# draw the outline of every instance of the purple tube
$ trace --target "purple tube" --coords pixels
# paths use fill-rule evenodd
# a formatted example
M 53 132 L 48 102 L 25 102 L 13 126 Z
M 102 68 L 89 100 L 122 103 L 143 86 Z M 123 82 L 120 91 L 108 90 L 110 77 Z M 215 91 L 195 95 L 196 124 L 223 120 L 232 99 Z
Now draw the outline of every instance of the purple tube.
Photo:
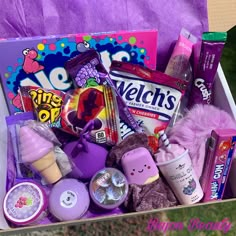
M 200 58 L 197 71 L 196 76 L 193 83 L 191 94 L 189 101 L 189 108 L 196 104 L 212 104 L 212 90 L 216 72 L 220 61 L 221 56 L 225 43 L 227 36 L 227 32 L 207 32 L 203 33 L 201 49 Z

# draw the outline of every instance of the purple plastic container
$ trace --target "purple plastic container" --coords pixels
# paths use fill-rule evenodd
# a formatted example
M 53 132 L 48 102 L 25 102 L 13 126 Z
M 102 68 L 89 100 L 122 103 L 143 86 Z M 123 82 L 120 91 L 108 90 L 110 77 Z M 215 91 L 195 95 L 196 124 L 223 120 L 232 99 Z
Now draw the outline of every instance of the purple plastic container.
M 7 193 L 4 199 L 3 208 L 4 214 L 7 219 L 13 223 L 17 225 L 32 225 L 39 224 L 47 215 L 46 211 L 47 207 L 47 200 L 45 191 L 39 186 L 31 182 L 22 182 L 17 184 L 10 189 Z
M 126 178 L 122 172 L 114 168 L 104 168 L 96 173 L 90 181 L 89 190 L 91 198 L 96 205 L 102 209 L 111 210 L 116 208 L 120 206 L 125 200 L 128 193 L 128 183 Z
M 49 210 L 51 214 L 59 220 L 62 221 L 67 221 L 80 219 L 87 211 L 89 206 L 90 202 L 89 194 L 85 184 L 74 179 L 65 179 L 58 182 L 58 183 L 54 185 L 51 192 L 49 196 Z

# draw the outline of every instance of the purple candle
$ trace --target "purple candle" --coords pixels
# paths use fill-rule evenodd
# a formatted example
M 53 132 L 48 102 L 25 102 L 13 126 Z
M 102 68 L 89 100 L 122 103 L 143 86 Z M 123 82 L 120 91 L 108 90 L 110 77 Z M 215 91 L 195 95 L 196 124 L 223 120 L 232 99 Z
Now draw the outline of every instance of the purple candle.
M 81 182 L 75 179 L 65 179 L 60 181 L 56 184 L 53 187 L 49 197 L 49 209 L 52 215 L 54 215 L 58 220 L 63 221 L 67 221 L 79 219 L 87 212 L 89 206 L 90 200 L 88 191 L 85 185 Z

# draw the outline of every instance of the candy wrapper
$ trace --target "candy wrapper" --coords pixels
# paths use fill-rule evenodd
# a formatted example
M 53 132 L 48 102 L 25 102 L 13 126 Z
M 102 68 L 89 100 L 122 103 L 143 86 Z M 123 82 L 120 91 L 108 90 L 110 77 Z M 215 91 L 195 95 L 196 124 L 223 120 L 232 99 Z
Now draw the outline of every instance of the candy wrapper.
M 38 87 L 30 86 L 23 86 L 22 88 L 21 86 L 19 93 L 21 98 L 22 104 L 24 111 L 35 111 L 38 121 L 45 123 L 47 123 L 49 127 L 54 127 L 61 128 L 61 114 L 62 106 L 65 94 L 64 92 L 57 90 L 52 90 Z
M 113 92 L 111 87 L 101 85 L 101 86 L 92 87 L 86 88 L 79 88 L 72 91 L 66 95 L 65 102 L 63 106 L 61 117 L 63 121 L 63 130 L 74 135 L 79 136 L 79 135 L 85 126 L 90 120 L 94 120 L 94 129 L 91 133 L 91 141 L 98 143 L 103 143 L 108 145 L 112 145 L 116 144 L 119 140 L 119 131 L 118 127 L 119 121 L 117 120 L 118 114 L 115 96 Z
M 149 144 L 155 153 L 157 151 L 159 144 L 158 145 L 159 132 L 166 129 L 180 100 L 184 93 L 186 88 L 186 82 L 183 80 L 174 78 L 160 72 L 151 70 L 142 66 L 124 62 L 112 61 L 110 73 L 112 76 L 113 81 L 117 89 L 129 108 L 138 123 L 140 123 L 143 130 L 149 137 Z
M 65 65 L 67 71 L 73 80 L 76 87 L 88 87 L 100 85 L 107 85 L 113 88 L 115 92 L 118 105 L 120 122 L 121 135 L 121 139 L 124 139 L 128 133 L 130 134 L 136 131 L 141 133 L 141 130 L 127 106 L 123 99 L 121 97 L 114 85 L 108 73 L 102 64 L 101 59 L 99 53 L 94 50 L 88 49 L 88 50 L 80 54 L 68 61 Z

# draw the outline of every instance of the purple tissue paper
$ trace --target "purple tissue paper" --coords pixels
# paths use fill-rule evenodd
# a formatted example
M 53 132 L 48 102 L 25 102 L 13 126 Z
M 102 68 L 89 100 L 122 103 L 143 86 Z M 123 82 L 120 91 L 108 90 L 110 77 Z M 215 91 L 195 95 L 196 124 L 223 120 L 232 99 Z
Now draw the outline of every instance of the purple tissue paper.
M 86 33 L 110 31 L 127 30 L 158 29 L 159 33 L 158 42 L 158 56 L 157 69 L 164 70 L 169 58 L 171 52 L 169 49 L 173 41 L 177 39 L 181 29 L 183 27 L 199 38 L 204 31 L 208 31 L 207 4 L 207 0 L 179 0 L 177 1 L 169 0 L 112 0 L 38 0 L 1 0 L 0 19 L 1 17 L 0 28 L 0 38 L 41 36 L 74 33 Z

